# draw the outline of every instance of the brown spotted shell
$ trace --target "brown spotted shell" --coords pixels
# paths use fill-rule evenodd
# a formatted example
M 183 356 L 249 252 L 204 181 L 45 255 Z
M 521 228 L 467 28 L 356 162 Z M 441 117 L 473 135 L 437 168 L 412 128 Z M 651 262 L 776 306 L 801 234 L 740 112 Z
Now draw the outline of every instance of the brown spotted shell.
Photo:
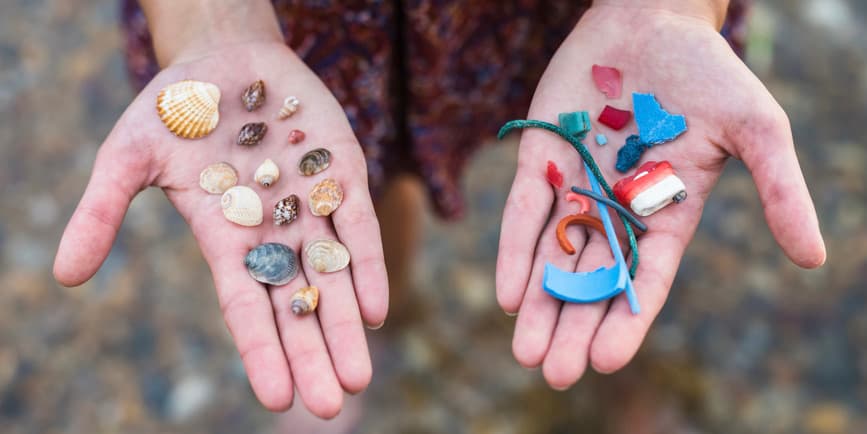
M 221 94 L 219 88 L 212 83 L 190 80 L 186 80 L 168 85 L 160 91 L 157 97 L 157 110 L 161 120 L 171 132 L 180 137 L 190 139 L 200 138 L 208 135 L 215 129 L 219 121 L 219 114 L 218 107 Z
M 252 122 L 244 125 L 240 131 L 236 142 L 238 145 L 245 146 L 255 146 L 262 140 L 268 130 L 267 125 L 263 122 Z
M 227 190 L 237 184 L 238 180 L 238 174 L 234 167 L 225 162 L 219 162 L 207 166 L 200 174 L 199 184 L 202 189 L 211 194 L 222 194 Z
M 312 312 L 317 308 L 319 299 L 319 291 L 317 287 L 313 286 L 307 286 L 301 288 L 294 293 L 291 299 L 291 309 L 294 315 L 304 315 Z
M 263 217 L 263 209 L 261 200 L 254 190 L 246 186 L 235 186 L 226 191 L 221 198 L 221 204 L 224 216 L 228 220 L 243 226 L 256 226 L 262 223 Z
M 264 104 L 266 96 L 265 88 L 265 84 L 263 80 L 258 80 L 245 89 L 245 90 L 241 97 L 243 105 L 248 112 L 251 112 Z
M 306 152 L 299 161 L 299 174 L 306 176 L 312 176 L 323 171 L 329 167 L 331 158 L 331 152 L 323 148 L 319 148 Z
M 323 273 L 327 273 L 339 271 L 347 267 L 350 261 L 350 254 L 346 247 L 336 240 L 324 239 L 320 239 L 307 244 L 304 251 L 308 262 L 317 272 Z
M 278 226 L 291 223 L 298 218 L 300 201 L 297 195 L 293 194 L 279 201 L 275 206 L 273 212 L 273 220 L 275 225 Z
M 340 185 L 334 180 L 329 178 L 317 183 L 310 191 L 308 199 L 308 205 L 312 214 L 316 216 L 327 216 L 334 212 L 340 205 L 343 199 L 343 191 Z

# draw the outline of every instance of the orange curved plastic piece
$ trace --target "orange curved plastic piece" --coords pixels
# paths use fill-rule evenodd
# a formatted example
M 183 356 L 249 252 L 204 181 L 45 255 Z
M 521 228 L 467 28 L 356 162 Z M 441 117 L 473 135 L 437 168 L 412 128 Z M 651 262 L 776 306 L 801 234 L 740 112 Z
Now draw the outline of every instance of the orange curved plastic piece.
M 589 226 L 606 235 L 606 232 L 603 223 L 599 218 L 582 213 L 569 215 L 561 219 L 558 224 L 556 230 L 556 237 L 561 247 L 567 254 L 572 255 L 577 252 L 569 240 L 566 235 L 566 228 L 571 225 L 580 225 Z
M 577 202 L 581 205 L 578 213 L 582 214 L 587 212 L 590 207 L 590 201 L 588 197 L 569 191 L 565 197 L 566 201 L 573 202 Z

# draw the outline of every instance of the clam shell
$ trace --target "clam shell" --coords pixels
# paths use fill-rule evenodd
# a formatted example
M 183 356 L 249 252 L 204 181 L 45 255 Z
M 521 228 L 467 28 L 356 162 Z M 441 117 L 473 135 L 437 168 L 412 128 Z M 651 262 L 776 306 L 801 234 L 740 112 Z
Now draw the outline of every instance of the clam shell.
M 265 84 L 262 80 L 258 80 L 245 89 L 245 90 L 241 97 L 243 105 L 248 112 L 251 112 L 264 104 L 266 96 L 265 88 Z
M 331 152 L 323 148 L 318 148 L 305 153 L 302 157 L 299 163 L 299 174 L 306 176 L 312 176 L 323 171 L 329 167 L 331 158 Z
M 293 194 L 279 201 L 275 206 L 273 213 L 273 220 L 275 225 L 277 226 L 290 223 L 297 219 L 299 210 L 299 197 Z
M 304 315 L 312 312 L 317 308 L 319 299 L 319 291 L 317 287 L 313 286 L 309 286 L 298 289 L 293 295 L 291 299 L 291 309 L 294 315 Z
M 325 239 L 319 239 L 308 244 L 305 248 L 305 253 L 308 263 L 312 265 L 317 272 L 326 273 L 339 271 L 347 267 L 350 261 L 350 254 L 346 247 L 342 244 L 335 240 Z
M 278 113 L 279 120 L 285 119 L 295 114 L 299 108 L 300 102 L 297 97 L 293 96 L 288 96 L 284 101 L 282 106 Z
M 299 270 L 297 256 L 295 252 L 289 247 L 283 244 L 277 243 L 266 243 L 258 246 L 249 251 L 244 259 L 244 263 L 251 277 L 260 282 L 271 285 L 277 286 L 284 285 L 297 276 Z
M 201 188 L 211 194 L 222 194 L 227 190 L 237 184 L 238 178 L 237 172 L 233 166 L 225 162 L 219 162 L 207 166 L 200 174 L 199 184 Z
M 268 129 L 266 124 L 263 122 L 246 123 L 240 131 L 236 143 L 242 146 L 255 146 L 262 140 Z
M 308 201 L 308 205 L 312 214 L 316 216 L 327 216 L 334 212 L 340 205 L 343 199 L 343 191 L 340 185 L 334 179 L 325 179 L 313 186 L 309 194 Z
M 221 204 L 225 218 L 230 221 L 243 226 L 256 226 L 262 223 L 263 217 L 263 209 L 261 200 L 254 190 L 245 186 L 235 186 L 226 191 L 221 198 Z
M 171 132 L 180 137 L 190 139 L 200 138 L 208 135 L 215 129 L 219 121 L 218 107 L 221 94 L 219 88 L 211 83 L 189 80 L 185 80 L 167 86 L 160 91 L 157 97 L 157 110 L 161 120 Z
M 268 187 L 274 184 L 279 178 L 280 174 L 278 166 L 270 159 L 266 159 L 257 169 L 254 174 L 254 180 L 264 187 Z

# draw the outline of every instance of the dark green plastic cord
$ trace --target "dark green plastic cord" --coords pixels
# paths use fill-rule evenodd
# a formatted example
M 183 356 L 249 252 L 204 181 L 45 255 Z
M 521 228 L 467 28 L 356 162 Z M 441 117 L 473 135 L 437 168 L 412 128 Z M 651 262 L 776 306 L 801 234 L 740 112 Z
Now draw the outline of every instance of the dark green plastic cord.
M 585 136 L 577 137 L 573 136 L 561 127 L 547 122 L 535 120 L 512 120 L 503 125 L 498 134 L 498 139 L 502 139 L 506 135 L 513 130 L 517 129 L 532 128 L 538 128 L 550 131 L 558 135 L 571 144 L 580 155 L 598 181 L 609 198 L 616 200 L 613 191 L 606 181 L 592 156 L 580 140 Z M 632 255 L 632 260 L 629 272 L 631 277 L 635 279 L 635 275 L 639 262 L 639 256 L 637 242 L 631 223 L 623 216 L 618 213 L 626 231 L 630 248 Z

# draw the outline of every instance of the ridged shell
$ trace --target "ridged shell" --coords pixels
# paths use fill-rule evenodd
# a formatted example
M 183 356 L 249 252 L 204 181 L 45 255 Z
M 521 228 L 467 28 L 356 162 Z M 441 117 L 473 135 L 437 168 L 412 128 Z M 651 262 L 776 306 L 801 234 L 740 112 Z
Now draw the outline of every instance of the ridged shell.
M 293 96 L 288 96 L 284 101 L 282 106 L 278 113 L 279 120 L 285 119 L 292 116 L 299 110 L 300 102 L 297 97 Z
M 275 206 L 273 213 L 273 220 L 275 225 L 277 226 L 290 223 L 297 219 L 299 212 L 299 197 L 293 194 L 279 201 Z
M 235 186 L 226 191 L 221 198 L 221 204 L 225 218 L 237 224 L 244 226 L 256 226 L 262 223 L 263 217 L 263 209 L 261 200 L 254 190 L 245 186 Z
M 254 180 L 261 185 L 265 187 L 269 187 L 275 183 L 279 178 L 280 174 L 278 166 L 270 159 L 266 159 L 257 169 L 254 174 Z
M 251 277 L 260 282 L 276 286 L 284 285 L 297 276 L 299 270 L 297 256 L 295 252 L 289 247 L 283 244 L 277 243 L 266 243 L 258 246 L 249 251 L 244 259 L 244 263 Z
M 267 125 L 263 122 L 246 123 L 240 131 L 236 142 L 238 145 L 245 146 L 255 146 L 262 140 L 268 130 Z
M 219 88 L 211 83 L 189 80 L 185 80 L 167 86 L 160 91 L 157 97 L 157 110 L 161 120 L 171 132 L 180 137 L 190 139 L 200 138 L 208 135 L 215 129 L 219 121 L 218 107 L 221 94 Z
M 314 186 L 309 193 L 308 202 L 309 209 L 314 216 L 327 216 L 334 212 L 340 205 L 343 199 L 343 191 L 340 185 L 334 179 L 325 179 Z
M 291 309 L 294 315 L 304 315 L 312 312 L 317 308 L 319 299 L 319 291 L 317 287 L 313 286 L 309 286 L 298 289 L 293 295 L 291 299 Z
M 250 112 L 260 107 L 264 104 L 266 97 L 265 84 L 262 80 L 258 80 L 245 89 L 245 90 L 241 97 L 242 103 L 247 111 Z
M 305 153 L 302 157 L 299 163 L 299 174 L 306 176 L 312 176 L 323 171 L 329 167 L 331 158 L 331 152 L 323 148 L 318 148 Z
M 233 166 L 225 162 L 219 162 L 207 166 L 200 174 L 199 186 L 210 194 L 222 194 L 227 190 L 237 184 L 238 178 L 237 172 Z
M 349 252 L 344 245 L 335 240 L 323 239 L 319 239 L 308 244 L 305 248 L 305 253 L 308 263 L 312 265 L 315 270 L 322 273 L 327 273 L 339 271 L 347 267 L 350 261 L 350 256 Z

